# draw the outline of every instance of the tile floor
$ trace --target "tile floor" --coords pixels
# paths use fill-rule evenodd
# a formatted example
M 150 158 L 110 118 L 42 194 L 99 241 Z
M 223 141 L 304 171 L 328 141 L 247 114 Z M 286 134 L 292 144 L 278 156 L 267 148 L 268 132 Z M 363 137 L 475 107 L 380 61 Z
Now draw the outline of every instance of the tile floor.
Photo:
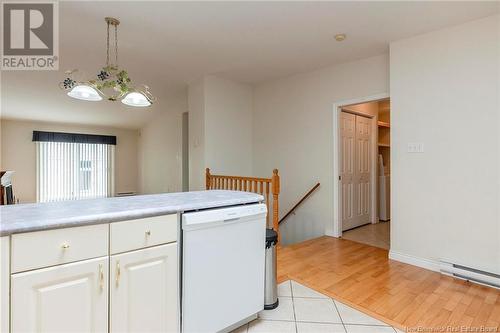
M 280 332 L 287 333 L 389 333 L 402 332 L 380 321 L 331 298 L 293 281 L 289 280 L 278 285 L 279 306 L 273 310 L 266 310 L 259 313 L 259 318 L 239 328 L 231 333 L 276 333 Z
M 390 246 L 390 222 L 382 222 L 373 224 L 369 224 L 353 229 L 343 232 L 342 238 L 365 244 L 381 248 L 388 250 Z

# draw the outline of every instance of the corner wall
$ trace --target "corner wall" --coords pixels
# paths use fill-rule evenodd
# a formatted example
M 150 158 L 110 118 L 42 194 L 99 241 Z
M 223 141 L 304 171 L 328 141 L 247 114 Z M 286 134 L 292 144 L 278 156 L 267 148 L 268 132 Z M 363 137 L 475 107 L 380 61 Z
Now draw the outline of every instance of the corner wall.
M 161 110 L 153 119 L 140 129 L 139 148 L 139 176 L 140 190 L 141 194 L 147 194 L 171 192 L 178 192 L 182 191 L 182 113 L 187 111 L 187 90 L 164 97 L 159 101 Z
M 321 186 L 282 227 L 283 239 L 288 243 L 295 242 L 328 234 L 333 234 L 333 201 L 333 178 L 333 104 L 338 101 L 369 96 L 389 92 L 389 59 L 387 54 L 358 61 L 329 67 L 259 85 L 255 88 L 253 128 L 253 169 L 256 176 L 269 177 L 274 167 L 278 168 L 281 176 L 280 217 L 287 212 L 316 182 L 320 182 Z
M 392 187 L 391 256 L 402 260 L 427 262 L 435 266 L 438 260 L 444 259 L 483 270 L 500 274 L 500 241 L 499 198 L 500 122 L 499 93 L 500 69 L 499 36 L 500 16 L 494 16 L 393 43 L 390 48 L 391 63 L 391 157 Z M 407 143 L 424 143 L 424 153 L 407 153 Z
M 199 190 L 205 188 L 205 168 L 209 167 L 213 173 L 231 175 L 252 176 L 252 148 L 253 88 L 248 85 L 212 76 L 207 76 L 201 80 L 190 85 L 188 94 L 189 108 L 189 127 L 190 183 L 190 190 Z

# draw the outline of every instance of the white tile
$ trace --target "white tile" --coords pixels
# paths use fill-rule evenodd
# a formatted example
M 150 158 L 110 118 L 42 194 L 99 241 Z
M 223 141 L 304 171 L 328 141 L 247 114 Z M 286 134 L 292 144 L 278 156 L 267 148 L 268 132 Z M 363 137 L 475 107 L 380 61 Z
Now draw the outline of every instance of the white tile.
M 302 285 L 297 282 L 292 280 L 291 283 L 292 287 L 293 297 L 297 297 L 318 298 L 329 298 L 329 297 L 316 291 L 312 289 Z
M 286 297 L 290 297 L 292 296 L 291 289 L 291 285 L 290 280 L 286 280 L 288 281 L 283 282 L 278 285 L 278 296 L 280 297 L 284 296 Z
M 342 320 L 344 324 L 353 324 L 372 325 L 376 325 L 389 326 L 389 325 L 368 315 L 361 312 L 342 303 L 337 301 L 335 301 L 338 310 Z
M 393 328 L 392 327 L 382 326 L 376 326 L 356 325 L 345 325 L 347 332 L 348 333 L 393 333 L 395 332 Z
M 248 323 L 245 324 L 240 327 L 235 329 L 236 330 L 231 331 L 231 333 L 247 333 L 248 325 Z
M 345 333 L 344 325 L 340 324 L 318 323 L 297 322 L 297 333 Z
M 279 297 L 279 303 L 278 307 L 272 310 L 264 310 L 260 312 L 258 316 L 263 319 L 278 320 L 285 320 L 294 321 L 294 316 L 292 298 L 286 297 Z
M 328 323 L 341 323 L 341 321 L 332 299 L 306 298 L 294 298 L 295 313 L 297 321 L 302 321 Z
M 291 321 L 278 321 L 264 320 L 258 319 L 253 321 L 249 323 L 248 333 L 280 333 L 278 332 L 287 333 L 296 333 L 295 322 Z

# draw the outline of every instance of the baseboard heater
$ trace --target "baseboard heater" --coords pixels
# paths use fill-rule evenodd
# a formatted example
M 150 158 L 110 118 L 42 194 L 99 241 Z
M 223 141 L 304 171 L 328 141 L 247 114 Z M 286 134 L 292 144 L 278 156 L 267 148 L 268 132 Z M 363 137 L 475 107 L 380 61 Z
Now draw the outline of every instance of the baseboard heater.
M 500 289 L 500 275 L 493 273 L 480 270 L 456 264 L 444 261 L 440 261 L 440 272 L 443 274 L 466 280 L 489 286 Z
M 115 196 L 117 197 L 132 196 L 136 195 L 136 192 L 117 192 Z

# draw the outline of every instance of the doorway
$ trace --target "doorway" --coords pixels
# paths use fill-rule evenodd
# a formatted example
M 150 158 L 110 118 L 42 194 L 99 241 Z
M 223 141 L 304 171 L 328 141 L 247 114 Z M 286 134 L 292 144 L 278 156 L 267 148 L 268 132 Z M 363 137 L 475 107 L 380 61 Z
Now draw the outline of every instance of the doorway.
M 334 105 L 337 123 L 334 122 L 334 134 L 337 142 L 334 148 L 334 177 L 339 179 L 334 184 L 334 236 L 386 249 L 390 249 L 390 100 L 388 95 L 377 95 L 370 98 L 348 101 Z

